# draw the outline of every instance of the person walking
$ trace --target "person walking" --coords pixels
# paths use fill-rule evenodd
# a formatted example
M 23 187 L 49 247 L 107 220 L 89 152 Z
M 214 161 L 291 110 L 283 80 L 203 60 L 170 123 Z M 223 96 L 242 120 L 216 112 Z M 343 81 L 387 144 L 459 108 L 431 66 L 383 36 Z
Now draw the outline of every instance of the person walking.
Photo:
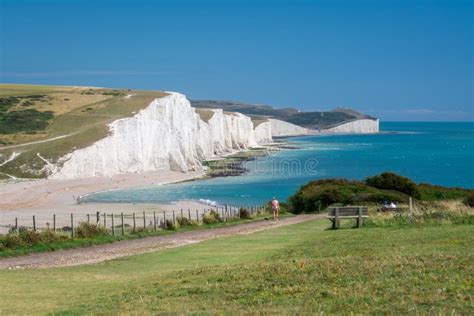
M 272 204 L 273 221 L 279 220 L 279 210 L 280 208 L 278 200 L 277 201 L 276 197 L 273 197 Z

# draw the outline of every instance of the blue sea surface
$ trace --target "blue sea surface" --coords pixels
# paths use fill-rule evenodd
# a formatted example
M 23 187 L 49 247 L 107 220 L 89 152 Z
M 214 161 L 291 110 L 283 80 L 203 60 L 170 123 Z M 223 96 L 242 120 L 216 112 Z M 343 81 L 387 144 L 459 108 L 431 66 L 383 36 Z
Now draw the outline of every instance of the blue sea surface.
M 391 171 L 408 177 L 417 182 L 425 182 L 444 186 L 474 188 L 474 122 L 381 122 L 381 133 L 366 135 L 347 135 L 309 136 L 288 138 L 288 143 L 298 149 L 283 150 L 244 164 L 250 171 L 242 176 L 232 177 L 224 177 L 173 184 L 98 193 L 85 198 L 85 202 L 133 202 L 137 203 L 170 202 L 181 200 L 210 200 L 221 204 L 244 205 L 264 203 L 274 196 L 284 200 L 297 191 L 299 187 L 314 179 L 329 178 L 344 178 L 360 180 L 385 171 Z

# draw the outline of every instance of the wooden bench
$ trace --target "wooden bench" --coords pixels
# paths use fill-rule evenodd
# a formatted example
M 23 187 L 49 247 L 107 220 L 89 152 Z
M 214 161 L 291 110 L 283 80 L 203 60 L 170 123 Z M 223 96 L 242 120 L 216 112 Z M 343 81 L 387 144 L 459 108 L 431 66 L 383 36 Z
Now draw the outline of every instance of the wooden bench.
M 356 219 L 357 223 L 357 227 L 361 227 L 363 222 L 363 218 L 368 218 L 368 206 L 347 206 L 345 207 L 330 207 L 328 213 L 329 214 L 325 217 L 332 221 L 332 228 L 334 229 L 339 228 L 339 219 Z

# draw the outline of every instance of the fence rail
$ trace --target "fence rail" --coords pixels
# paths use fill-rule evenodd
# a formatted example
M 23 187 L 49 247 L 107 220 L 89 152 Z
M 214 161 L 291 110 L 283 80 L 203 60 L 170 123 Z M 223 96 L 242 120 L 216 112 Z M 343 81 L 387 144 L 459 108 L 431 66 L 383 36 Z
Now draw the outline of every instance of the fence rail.
M 0 226 L 5 228 L 12 232 L 18 232 L 21 230 L 51 230 L 55 232 L 65 232 L 70 233 L 74 238 L 76 228 L 84 222 L 104 227 L 111 230 L 112 235 L 123 235 L 129 231 L 134 232 L 138 230 L 151 230 L 166 229 L 168 224 L 176 225 L 179 217 L 184 217 L 190 220 L 194 220 L 198 223 L 202 223 L 204 215 L 212 211 L 217 212 L 222 220 L 226 221 L 240 217 L 240 209 L 246 209 L 250 216 L 265 210 L 265 205 L 239 206 L 222 205 L 199 210 L 183 209 L 168 211 L 148 211 L 120 213 L 106 212 L 98 212 L 86 214 L 82 213 L 78 214 L 73 213 L 67 214 L 52 214 L 52 216 L 41 216 L 33 215 L 29 218 L 23 217 L 16 217 L 10 220 L 2 220 Z

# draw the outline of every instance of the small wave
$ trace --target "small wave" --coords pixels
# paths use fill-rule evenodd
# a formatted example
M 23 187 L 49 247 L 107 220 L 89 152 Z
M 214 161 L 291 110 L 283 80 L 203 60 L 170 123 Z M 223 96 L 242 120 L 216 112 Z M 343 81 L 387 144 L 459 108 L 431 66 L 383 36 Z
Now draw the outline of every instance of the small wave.
M 218 203 L 215 201 L 207 199 L 199 199 L 199 202 L 203 203 L 210 206 L 218 206 Z

